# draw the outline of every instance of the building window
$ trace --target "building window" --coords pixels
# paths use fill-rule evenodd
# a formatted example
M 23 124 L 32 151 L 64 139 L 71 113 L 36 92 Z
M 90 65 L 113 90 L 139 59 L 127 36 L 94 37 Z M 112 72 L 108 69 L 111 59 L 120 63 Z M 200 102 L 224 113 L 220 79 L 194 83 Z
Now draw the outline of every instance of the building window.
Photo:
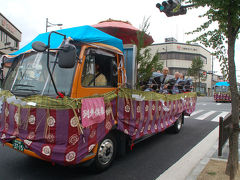
M 160 54 L 159 52 L 160 58 L 160 60 L 167 60 L 165 59 L 169 60 L 173 59 L 178 60 L 187 60 L 191 61 L 196 58 L 200 58 L 203 62 L 205 64 L 207 64 L 207 58 L 205 56 L 198 54 L 189 53 L 177 52 L 161 52 Z

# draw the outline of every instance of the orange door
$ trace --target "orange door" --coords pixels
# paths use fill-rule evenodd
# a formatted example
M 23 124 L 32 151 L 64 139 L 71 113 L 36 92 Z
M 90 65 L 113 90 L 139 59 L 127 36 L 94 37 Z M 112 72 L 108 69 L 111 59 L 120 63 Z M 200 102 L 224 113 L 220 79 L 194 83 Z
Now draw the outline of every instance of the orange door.
M 112 51 L 111 48 L 104 48 L 106 47 L 101 48 L 88 45 L 84 45 L 81 49 L 80 58 L 83 61 L 80 63 L 78 63 L 76 70 L 72 88 L 71 98 L 76 98 L 87 97 L 89 96 L 103 94 L 117 89 L 118 85 L 121 83 L 121 79 L 118 66 L 119 66 L 119 58 L 120 54 L 116 53 L 116 51 Z

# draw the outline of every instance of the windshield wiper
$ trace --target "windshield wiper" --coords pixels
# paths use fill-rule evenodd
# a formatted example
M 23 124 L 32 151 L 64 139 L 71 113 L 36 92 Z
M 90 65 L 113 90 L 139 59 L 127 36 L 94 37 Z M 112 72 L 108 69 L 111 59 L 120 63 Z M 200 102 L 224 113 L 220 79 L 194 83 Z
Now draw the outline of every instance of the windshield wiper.
M 22 84 L 17 84 L 13 86 L 17 86 L 30 87 L 34 87 L 36 86 Z
M 16 89 L 15 91 L 19 90 L 28 91 L 39 93 L 40 91 L 39 90 L 31 89 L 26 89 L 22 88 L 20 89 Z

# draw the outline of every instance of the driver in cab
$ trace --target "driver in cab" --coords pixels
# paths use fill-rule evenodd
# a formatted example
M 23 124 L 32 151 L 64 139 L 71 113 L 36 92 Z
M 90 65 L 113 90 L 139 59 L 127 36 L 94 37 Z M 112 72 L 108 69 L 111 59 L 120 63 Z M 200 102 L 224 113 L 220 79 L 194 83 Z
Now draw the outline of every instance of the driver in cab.
M 88 75 L 88 77 L 84 78 L 82 85 L 85 86 L 107 86 L 107 80 L 105 76 L 101 71 L 100 65 L 96 62 L 95 63 L 95 74 L 93 75 Z

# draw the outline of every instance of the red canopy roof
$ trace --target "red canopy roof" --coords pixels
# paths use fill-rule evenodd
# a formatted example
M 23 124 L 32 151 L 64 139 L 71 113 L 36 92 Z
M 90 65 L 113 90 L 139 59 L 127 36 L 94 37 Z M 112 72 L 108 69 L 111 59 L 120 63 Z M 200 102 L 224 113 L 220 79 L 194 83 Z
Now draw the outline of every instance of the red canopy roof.
M 109 19 L 110 20 L 103 21 L 96 24 L 92 26 L 104 32 L 120 39 L 123 41 L 123 44 L 138 44 L 137 33 L 139 30 L 126 21 L 121 21 Z M 146 34 L 144 36 L 145 40 L 144 41 L 144 45 L 147 46 L 153 43 L 153 40 L 151 36 Z

